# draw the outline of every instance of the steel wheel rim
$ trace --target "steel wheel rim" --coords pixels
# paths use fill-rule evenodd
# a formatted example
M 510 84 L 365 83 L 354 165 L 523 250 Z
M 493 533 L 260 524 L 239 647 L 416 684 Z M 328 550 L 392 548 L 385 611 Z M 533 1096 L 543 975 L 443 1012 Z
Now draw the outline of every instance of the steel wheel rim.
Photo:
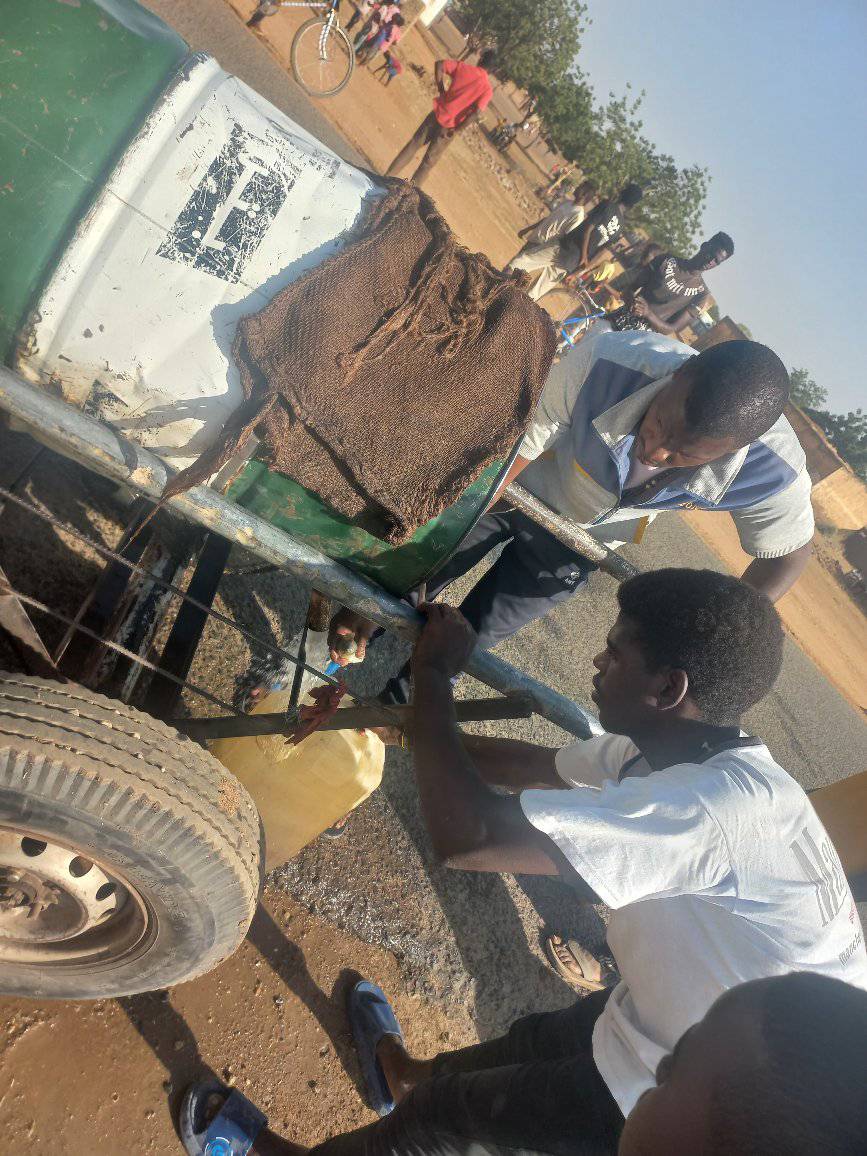
M 154 919 L 140 894 L 121 873 L 90 855 L 42 833 L 22 828 L 0 827 L 0 963 L 74 968 L 102 963 L 115 963 L 144 951 L 151 937 Z
M 352 48 L 335 29 L 313 25 L 301 31 L 295 45 L 294 64 L 300 82 L 308 91 L 327 96 L 339 89 L 348 77 L 352 64 Z

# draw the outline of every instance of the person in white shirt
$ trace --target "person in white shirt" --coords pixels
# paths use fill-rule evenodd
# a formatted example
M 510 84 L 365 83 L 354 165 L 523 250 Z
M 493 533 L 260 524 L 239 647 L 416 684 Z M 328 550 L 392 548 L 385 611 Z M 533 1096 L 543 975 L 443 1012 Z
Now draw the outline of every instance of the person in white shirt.
M 770 692 L 782 662 L 783 630 L 769 598 L 737 579 L 710 571 L 662 570 L 640 575 L 619 587 L 620 614 L 596 660 L 593 697 L 605 735 L 556 750 L 460 734 L 455 723 L 452 681 L 475 645 L 475 634 L 456 609 L 433 603 L 413 656 L 414 702 L 412 737 L 415 770 L 425 822 L 437 857 L 449 866 L 471 870 L 559 875 L 573 887 L 577 901 L 605 902 L 613 912 L 607 936 L 622 979 L 614 990 L 596 992 L 569 1009 L 519 1021 L 500 1045 L 501 1063 L 554 1067 L 569 1057 L 571 1076 L 557 1075 L 570 1086 L 572 1122 L 579 1103 L 588 1151 L 616 1151 L 616 1136 L 638 1100 L 653 1084 L 657 1065 L 685 1031 L 698 1022 L 722 993 L 741 982 L 806 969 L 867 989 L 867 956 L 857 912 L 837 854 L 802 788 L 779 766 L 761 741 L 742 735 L 740 716 Z M 522 1082 L 512 1067 L 501 1090 L 513 1106 L 520 1103 Z M 527 1134 L 512 1145 L 534 1151 L 533 1127 L 527 1120 Z M 507 786 L 514 794 L 497 794 L 490 785 Z
M 584 180 L 570 197 L 561 202 L 547 216 L 519 231 L 518 235 L 526 243 L 506 267 L 506 271 L 527 273 L 526 291 L 531 298 L 537 301 L 577 268 L 580 254 L 576 252 L 568 254 L 561 250 L 559 239 L 581 224 L 594 202 L 594 192 L 591 184 Z

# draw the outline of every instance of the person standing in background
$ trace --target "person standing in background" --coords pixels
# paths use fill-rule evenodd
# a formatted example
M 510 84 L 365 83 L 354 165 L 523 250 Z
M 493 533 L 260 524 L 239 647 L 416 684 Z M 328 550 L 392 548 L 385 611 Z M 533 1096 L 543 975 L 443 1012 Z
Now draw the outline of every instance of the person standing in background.
M 435 67 L 435 77 L 438 93 L 432 110 L 386 170 L 385 176 L 394 176 L 409 163 L 419 148 L 426 145 L 426 153 L 411 179 L 416 185 L 421 185 L 456 134 L 475 121 L 493 97 L 488 72 L 495 64 L 496 54 L 493 49 L 484 49 L 476 66 L 454 60 L 437 60 Z M 446 77 L 450 83 L 446 88 Z
M 561 238 L 561 247 L 565 250 L 564 258 L 569 261 L 577 272 L 588 273 L 598 266 L 605 264 L 612 256 L 611 246 L 621 235 L 624 229 L 627 211 L 635 206 L 642 199 L 643 191 L 635 182 L 624 187 L 616 197 L 602 201 L 591 211 L 579 225 Z
M 575 251 L 564 251 L 560 239 L 581 224 L 593 204 L 593 189 L 589 181 L 583 181 L 570 198 L 565 200 L 544 218 L 520 231 L 518 235 L 527 242 L 506 267 L 508 271 L 518 271 L 530 275 L 530 282 L 526 290 L 532 299 L 538 301 L 578 267 L 574 264 Z
M 657 332 L 673 337 L 688 323 L 695 312 L 707 305 L 710 294 L 701 274 L 716 267 L 734 255 L 733 239 L 721 231 L 703 243 L 693 257 L 684 259 L 664 252 L 642 266 L 631 283 L 623 307 L 609 314 L 606 319 L 616 331 L 631 330 Z

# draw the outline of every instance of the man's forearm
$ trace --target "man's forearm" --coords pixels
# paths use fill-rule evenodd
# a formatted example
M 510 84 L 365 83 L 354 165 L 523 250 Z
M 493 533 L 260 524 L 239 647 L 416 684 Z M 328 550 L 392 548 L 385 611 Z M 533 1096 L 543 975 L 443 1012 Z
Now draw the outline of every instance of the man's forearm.
M 565 789 L 566 785 L 557 772 L 555 763 L 556 749 L 539 747 L 527 742 L 461 733 L 461 740 L 465 750 L 482 780 L 488 785 L 502 787 L 514 792 L 530 789 Z
M 645 311 L 643 315 L 649 324 L 658 332 L 665 335 L 673 335 L 677 330 L 676 326 L 663 320 L 649 307 L 645 305 Z
M 477 120 L 479 116 L 479 108 L 473 107 L 460 121 L 455 127 L 455 131 L 463 131 L 468 125 Z
M 779 558 L 767 559 L 755 559 L 743 573 L 742 578 L 747 584 L 764 593 L 775 602 L 785 594 L 795 583 L 805 568 L 812 553 L 812 541 L 801 548 Z
M 437 671 L 423 669 L 414 673 L 413 761 L 423 815 L 436 853 L 444 860 L 456 851 L 481 845 L 485 839 L 486 825 L 483 817 L 493 795 L 475 768 L 458 729 L 450 680 Z

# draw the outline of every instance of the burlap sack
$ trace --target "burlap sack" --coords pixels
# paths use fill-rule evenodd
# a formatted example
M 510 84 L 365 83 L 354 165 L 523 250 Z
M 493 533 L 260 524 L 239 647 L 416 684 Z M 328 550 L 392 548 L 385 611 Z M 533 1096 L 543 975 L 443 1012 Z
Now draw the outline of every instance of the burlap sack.
M 169 483 L 164 498 L 207 478 L 226 460 L 255 425 L 272 468 L 293 478 L 343 515 L 386 540 L 399 544 L 455 500 L 488 464 L 510 453 L 530 418 L 555 354 L 555 335 L 548 316 L 482 256 L 462 249 L 426 194 L 411 185 L 396 181 L 371 211 L 357 239 L 282 291 L 262 311 L 240 321 L 233 350 L 247 401 L 229 419 L 217 445 Z

